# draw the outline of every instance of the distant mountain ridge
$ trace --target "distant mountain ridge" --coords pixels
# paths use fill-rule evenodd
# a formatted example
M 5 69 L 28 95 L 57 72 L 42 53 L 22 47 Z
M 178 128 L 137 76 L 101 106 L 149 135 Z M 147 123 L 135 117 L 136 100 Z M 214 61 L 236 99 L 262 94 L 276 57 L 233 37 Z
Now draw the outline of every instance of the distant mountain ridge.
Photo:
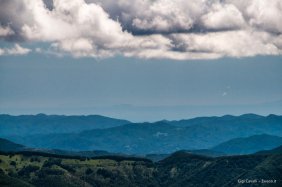
M 268 134 L 263 134 L 261 135 L 256 135 L 244 138 L 236 138 L 222 143 L 216 146 L 211 149 L 212 150 L 225 153 L 229 155 L 231 154 L 235 155 L 244 154 L 249 154 L 264 150 L 270 150 L 277 147 L 282 145 L 282 137 L 267 135 Z
M 239 116 L 231 116 L 196 118 L 186 121 L 169 121 L 163 122 L 163 121 L 152 123 L 132 123 L 104 129 L 98 129 L 88 130 L 77 133 L 61 133 L 41 135 L 19 136 L 10 136 L 9 139 L 28 146 L 33 147 L 52 149 L 59 149 L 76 151 L 95 150 L 105 150 L 111 152 L 120 152 L 128 154 L 164 154 L 174 152 L 180 150 L 208 149 L 226 141 L 236 138 L 248 137 L 253 135 L 266 134 L 274 136 L 282 136 L 282 116 L 270 115 L 266 117 L 250 114 Z
M 96 129 L 100 129 L 113 127 L 131 123 L 130 121 L 118 119 L 111 118 L 98 115 L 91 115 L 83 116 L 85 115 L 77 116 L 53 115 L 38 114 L 36 115 L 26 115 L 14 116 L 2 114 L 0 117 L 0 137 L 15 135 L 26 136 L 26 135 L 37 134 L 63 133 L 75 133 L 80 132 L 85 130 Z
M 271 119 L 269 118 L 278 117 L 280 116 L 271 114 L 265 117 L 260 115 L 249 113 L 250 114 L 245 114 L 238 116 L 228 115 L 220 116 L 202 117 L 198 117 L 190 119 L 174 120 L 171 121 L 163 120 L 167 123 L 178 126 L 189 126 L 198 125 L 213 124 L 217 123 L 219 124 L 229 122 L 233 123 L 237 123 L 241 122 L 246 123 L 246 120 L 248 120 L 248 124 L 250 122 L 255 122 L 258 120 Z

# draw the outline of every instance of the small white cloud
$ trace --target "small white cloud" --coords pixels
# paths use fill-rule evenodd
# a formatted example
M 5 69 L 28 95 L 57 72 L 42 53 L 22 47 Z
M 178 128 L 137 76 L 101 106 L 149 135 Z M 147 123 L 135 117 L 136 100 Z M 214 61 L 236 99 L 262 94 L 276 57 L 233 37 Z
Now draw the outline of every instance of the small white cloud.
M 231 90 L 231 86 L 227 85 L 229 86 L 226 86 L 224 92 L 222 94 L 223 97 L 227 96 L 228 94 Z
M 37 48 L 36 47 L 35 52 L 40 53 L 42 53 L 42 49 L 41 48 Z
M 4 27 L 0 26 L 0 37 L 6 37 L 10 35 L 14 34 L 14 33 L 11 29 L 10 27 Z
M 7 49 L 7 54 L 12 55 L 23 55 L 27 54 L 32 50 L 27 48 L 22 47 L 18 44 L 15 44 L 13 48 Z
M 31 49 L 25 48 L 19 45 L 20 44 L 15 44 L 14 47 L 10 48 L 4 48 L 0 49 L 0 55 L 25 55 L 29 53 L 30 51 L 31 53 Z
M 4 54 L 6 52 L 4 50 L 0 48 L 0 56 Z

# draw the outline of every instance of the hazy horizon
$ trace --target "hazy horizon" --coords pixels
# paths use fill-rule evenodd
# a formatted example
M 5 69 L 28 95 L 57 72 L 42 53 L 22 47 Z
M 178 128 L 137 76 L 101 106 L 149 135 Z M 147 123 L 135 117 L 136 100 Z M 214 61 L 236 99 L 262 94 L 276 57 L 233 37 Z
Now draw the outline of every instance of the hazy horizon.
M 270 114 L 281 114 L 282 108 L 282 90 L 281 57 L 258 57 L 235 59 L 231 58 L 206 61 L 188 61 L 148 60 L 124 58 L 123 57 L 106 59 L 100 62 L 87 58 L 79 59 L 68 57 L 63 57 L 42 56 L 35 54 L 25 56 L 1 57 L 0 70 L 0 113 L 21 114 L 34 114 L 38 113 L 57 114 L 97 114 L 136 121 L 154 121 L 164 119 L 179 119 L 203 116 L 232 114 L 236 115 L 245 113 Z
M 253 113 L 265 115 L 273 113 L 282 114 L 282 58 L 280 12 L 275 3 L 269 3 L 267 7 L 263 2 L 211 1 L 184 1 L 170 2 L 161 0 L 153 1 L 146 0 L 133 3 L 122 1 L 78 0 L 71 3 L 65 0 L 23 1 L 1 1 L 0 16 L 0 113 L 21 114 L 36 113 L 59 114 L 97 114 L 136 121 L 154 121 L 164 119 L 180 119 L 201 116 Z M 11 7 L 15 7 L 18 11 L 7 11 Z M 274 17 L 269 12 L 274 12 L 278 15 Z M 265 19 L 259 19 L 262 14 Z M 269 11 L 262 11 L 265 7 Z

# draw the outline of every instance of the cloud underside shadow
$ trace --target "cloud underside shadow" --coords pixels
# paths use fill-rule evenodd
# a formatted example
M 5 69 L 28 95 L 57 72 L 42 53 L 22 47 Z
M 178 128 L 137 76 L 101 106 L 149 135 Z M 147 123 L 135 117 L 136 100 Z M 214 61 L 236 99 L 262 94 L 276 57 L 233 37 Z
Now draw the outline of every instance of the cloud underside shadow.
M 0 36 L 3 40 L 14 43 L 25 42 L 42 42 L 50 44 L 49 49 L 58 54 L 70 54 L 76 57 L 107 57 L 115 55 L 144 58 L 165 58 L 181 60 L 192 59 L 212 59 L 226 56 L 231 57 L 242 57 L 260 55 L 281 55 L 282 51 L 282 8 L 282 2 L 278 0 L 267 1 L 261 0 L 252 0 L 248 1 L 238 0 L 205 0 L 201 1 L 195 0 L 188 1 L 182 0 L 171 1 L 167 0 L 137 0 L 133 2 L 124 0 L 78 0 L 74 1 L 62 0 L 40 0 L 36 1 L 30 0 L 14 1 L 2 0 L 0 8 Z M 8 49 L 4 50 L 0 48 L 0 54 L 8 54 Z

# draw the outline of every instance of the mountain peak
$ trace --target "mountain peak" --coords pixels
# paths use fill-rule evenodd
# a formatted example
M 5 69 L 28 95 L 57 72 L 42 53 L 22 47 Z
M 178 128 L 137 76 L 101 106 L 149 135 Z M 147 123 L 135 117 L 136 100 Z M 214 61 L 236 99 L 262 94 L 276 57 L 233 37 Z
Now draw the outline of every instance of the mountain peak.
M 263 117 L 263 116 L 251 113 L 247 113 L 247 114 L 240 115 L 239 117 L 245 118 L 248 119 L 258 119 Z

